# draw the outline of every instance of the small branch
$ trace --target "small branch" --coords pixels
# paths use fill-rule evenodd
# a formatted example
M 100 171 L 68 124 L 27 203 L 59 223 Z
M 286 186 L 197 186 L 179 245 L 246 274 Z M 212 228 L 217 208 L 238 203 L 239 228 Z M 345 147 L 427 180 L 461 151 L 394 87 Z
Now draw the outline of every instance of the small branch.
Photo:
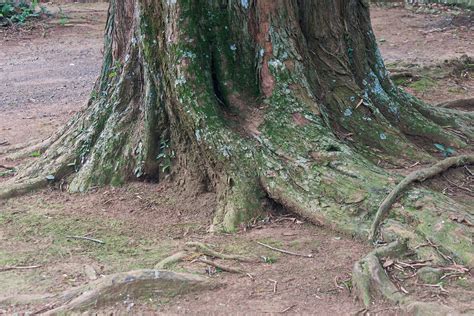
M 283 253 L 290 255 L 304 257 L 308 258 L 312 258 L 315 257 L 311 254 L 305 255 L 307 254 L 301 254 L 289 251 L 282 249 L 276 248 L 266 244 L 259 242 L 256 243 L 262 246 L 272 250 L 275 251 Z
M 400 194 L 404 192 L 412 183 L 417 181 L 421 182 L 427 179 L 442 173 L 452 167 L 458 167 L 474 163 L 474 155 L 462 155 L 457 157 L 451 157 L 441 161 L 430 167 L 418 170 L 411 173 L 400 182 L 385 199 L 378 209 L 369 234 L 369 240 L 374 241 L 380 224 L 388 213 L 391 207 L 395 202 Z
M 32 266 L 8 266 L 1 268 L 0 267 L 0 272 L 3 272 L 13 270 L 21 270 L 34 269 L 42 267 L 41 265 L 34 265 Z
M 278 289 L 278 281 L 271 279 L 269 279 L 267 280 L 273 283 L 273 293 L 276 293 Z
M 285 313 L 289 311 L 297 306 L 295 303 L 294 305 L 292 305 L 281 311 L 280 313 Z
M 67 236 L 65 237 L 69 239 L 73 239 L 84 240 L 89 241 L 101 244 L 105 244 L 105 242 L 101 240 L 96 239 L 84 236 Z
M 3 165 L 0 165 L 0 168 L 3 169 L 9 170 L 13 170 L 16 168 Z

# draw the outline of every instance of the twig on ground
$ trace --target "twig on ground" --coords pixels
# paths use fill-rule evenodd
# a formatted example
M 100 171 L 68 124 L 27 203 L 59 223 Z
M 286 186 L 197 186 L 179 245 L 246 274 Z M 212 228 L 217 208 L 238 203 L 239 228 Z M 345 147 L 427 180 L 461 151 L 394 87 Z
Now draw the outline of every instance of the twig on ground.
M 443 177 L 447 182 L 460 189 L 464 190 L 468 192 L 472 193 L 474 192 L 470 189 L 462 186 L 448 179 L 447 177 L 443 176 Z
M 344 287 L 340 286 L 338 282 L 338 278 L 340 277 L 336 276 L 334 279 L 334 285 L 338 288 L 342 290 L 344 290 Z
M 294 305 L 292 305 L 285 309 L 280 312 L 281 313 L 285 313 L 289 311 L 297 306 L 295 303 Z
M 0 168 L 8 170 L 13 170 L 16 168 L 12 167 L 3 165 L 0 165 Z
M 84 240 L 89 241 L 101 244 L 105 244 L 105 242 L 101 240 L 96 239 L 84 236 L 67 236 L 65 237 L 69 239 L 73 239 Z
M 464 166 L 464 167 L 468 173 L 472 176 L 474 176 L 474 173 L 466 166 Z
M 312 258 L 315 257 L 311 254 L 305 255 L 307 254 L 301 254 L 297 253 L 282 249 L 276 248 L 266 244 L 259 242 L 256 243 L 262 246 L 272 250 L 290 255 L 304 257 L 308 258 Z
M 390 193 L 385 199 L 380 206 L 373 221 L 369 235 L 369 240 L 375 240 L 379 225 L 388 213 L 391 207 L 401 193 L 403 193 L 412 183 L 417 181 L 421 182 L 425 180 L 441 173 L 452 167 L 458 166 L 462 166 L 474 163 L 474 155 L 462 155 L 460 156 L 448 158 L 437 163 L 430 167 L 418 170 L 411 173 L 400 182 Z
M 439 284 L 419 284 L 422 286 L 430 287 L 434 287 L 439 288 L 441 292 L 450 293 L 445 289 L 443 288 L 442 283 L 437 283 Z
M 41 265 L 34 265 L 32 266 L 8 266 L 1 268 L 0 267 L 0 272 L 3 272 L 13 270 L 21 270 L 34 269 L 42 267 Z
M 277 291 L 278 282 L 277 281 L 272 279 L 268 279 L 269 281 L 273 283 L 273 293 L 276 293 Z
M 420 164 L 420 162 L 418 161 L 413 164 L 407 167 L 407 169 L 408 169 L 412 168 Z

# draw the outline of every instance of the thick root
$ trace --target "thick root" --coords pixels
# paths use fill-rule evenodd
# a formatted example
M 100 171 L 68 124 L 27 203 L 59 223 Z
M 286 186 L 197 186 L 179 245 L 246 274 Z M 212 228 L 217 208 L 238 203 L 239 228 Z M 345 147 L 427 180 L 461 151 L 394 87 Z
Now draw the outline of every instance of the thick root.
M 8 161 L 12 161 L 28 157 L 33 153 L 36 152 L 43 153 L 51 144 L 52 143 L 51 138 L 49 138 L 41 142 L 25 148 L 25 147 L 19 149 L 19 150 L 12 153 L 4 157 L 4 159 Z M 13 151 L 13 149 L 12 149 L 8 151 Z
M 16 295 L 5 297 L 1 297 L 0 300 L 0 306 L 17 305 L 24 305 L 35 304 L 47 301 L 47 300 L 55 298 L 55 294 L 31 294 L 29 295 Z
M 22 195 L 26 194 L 32 191 L 47 186 L 47 179 L 40 177 L 35 178 L 16 183 L 14 182 L 8 182 L 2 183 L 2 186 L 0 188 L 0 200 L 3 200 Z
M 388 213 L 391 207 L 401 193 L 403 193 L 412 183 L 417 181 L 422 182 L 443 172 L 452 167 L 462 166 L 474 163 L 474 155 L 463 155 L 456 157 L 451 157 L 437 163 L 431 167 L 415 171 L 411 173 L 397 185 L 385 199 L 380 206 L 373 221 L 369 235 L 369 240 L 375 240 L 379 225 Z
M 453 109 L 468 110 L 474 109 L 474 98 L 470 98 L 466 99 L 461 99 L 442 103 L 438 104 L 437 107 L 441 107 Z
M 0 148 L 0 155 L 3 155 L 18 151 L 27 148 L 31 148 L 34 146 L 38 145 L 38 140 L 33 140 L 35 141 L 29 141 L 27 142 L 14 145 L 5 145 L 5 147 Z M 4 143 L 8 144 L 8 142 L 6 142 Z M 43 142 L 45 141 L 41 141 L 41 143 Z
M 363 303 L 366 307 L 370 307 L 376 297 L 381 296 L 389 300 L 394 303 L 402 303 L 407 299 L 396 287 L 390 280 L 388 276 L 385 272 L 379 261 L 379 257 L 398 254 L 406 250 L 406 245 L 398 241 L 377 249 L 368 254 L 365 258 L 355 263 L 353 270 L 353 276 L 352 280 L 356 295 Z
M 51 303 L 41 310 L 35 312 L 47 315 L 52 315 L 61 314 L 100 308 L 101 307 L 112 302 L 123 300 L 129 297 L 134 299 L 159 293 L 160 297 L 165 296 L 171 296 L 188 293 L 193 291 L 214 288 L 217 284 L 209 282 L 206 278 L 189 274 L 157 270 L 138 270 L 110 275 L 84 286 L 67 291 L 53 298 L 53 303 Z M 45 296 L 46 300 L 52 298 L 51 296 Z M 39 298 L 34 297 L 36 302 Z

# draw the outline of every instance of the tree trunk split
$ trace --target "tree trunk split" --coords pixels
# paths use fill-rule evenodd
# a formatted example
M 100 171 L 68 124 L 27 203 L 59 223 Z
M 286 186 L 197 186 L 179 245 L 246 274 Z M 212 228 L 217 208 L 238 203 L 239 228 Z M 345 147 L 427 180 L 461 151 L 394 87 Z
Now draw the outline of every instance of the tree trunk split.
M 183 177 L 195 187 L 216 192 L 218 205 L 212 224 L 214 230 L 234 231 L 239 224 L 262 214 L 262 200 L 269 198 L 313 222 L 366 239 L 376 210 L 392 186 L 387 172 L 376 165 L 377 161 L 402 166 L 407 160 L 429 162 L 434 160 L 426 149 L 437 143 L 456 148 L 470 148 L 474 134 L 473 113 L 432 107 L 398 89 L 389 77 L 378 49 L 370 22 L 368 0 L 291 0 L 209 1 L 111 0 L 106 28 L 102 71 L 86 107 L 52 138 L 42 156 L 0 187 L 0 198 L 8 198 L 56 181 L 66 181 L 70 191 L 85 191 L 90 187 L 121 184 L 127 181 L 148 179 L 160 181 L 170 175 L 176 178 Z M 398 214 L 383 226 L 382 235 L 394 240 L 407 231 L 414 240 L 429 238 L 461 262 L 474 266 L 470 227 L 449 220 L 451 213 L 473 216 L 468 207 L 456 204 L 444 195 L 417 188 L 402 199 L 405 215 Z M 431 201 L 423 207 L 416 206 L 423 200 Z M 421 257 L 434 254 L 417 250 Z M 433 230 L 434 225 L 442 225 L 441 229 Z

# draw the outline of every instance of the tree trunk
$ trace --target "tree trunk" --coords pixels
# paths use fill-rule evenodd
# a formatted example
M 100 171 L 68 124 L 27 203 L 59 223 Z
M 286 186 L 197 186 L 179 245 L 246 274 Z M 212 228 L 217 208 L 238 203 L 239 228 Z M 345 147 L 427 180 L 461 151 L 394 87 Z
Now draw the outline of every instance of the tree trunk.
M 443 108 L 433 108 L 397 88 L 390 79 L 378 50 L 370 22 L 368 0 L 253 0 L 229 1 L 155 0 L 111 0 L 106 31 L 102 72 L 85 110 L 71 120 L 64 129 L 51 138 L 43 157 L 26 168 L 10 183 L 9 195 L 22 192 L 24 183 L 37 186 L 46 183 L 45 177 L 67 180 L 70 191 L 85 191 L 92 186 L 115 185 L 134 179 L 150 179 L 160 181 L 169 175 L 200 190 L 211 190 L 217 193 L 218 205 L 213 222 L 214 229 L 232 231 L 240 223 L 260 215 L 263 199 L 269 198 L 314 222 L 366 239 L 373 217 L 380 203 L 397 181 L 379 165 L 405 166 L 417 161 L 434 162 L 429 152 L 434 142 L 459 149 L 468 146 L 474 135 L 474 115 Z M 383 227 L 381 237 L 385 241 L 408 237 L 412 249 L 430 239 L 460 262 L 474 266 L 471 235 L 472 229 L 449 218 L 454 212 L 472 220 L 472 210 L 437 193 L 417 188 L 406 196 Z M 421 257 L 438 261 L 444 260 L 433 248 L 416 248 Z

